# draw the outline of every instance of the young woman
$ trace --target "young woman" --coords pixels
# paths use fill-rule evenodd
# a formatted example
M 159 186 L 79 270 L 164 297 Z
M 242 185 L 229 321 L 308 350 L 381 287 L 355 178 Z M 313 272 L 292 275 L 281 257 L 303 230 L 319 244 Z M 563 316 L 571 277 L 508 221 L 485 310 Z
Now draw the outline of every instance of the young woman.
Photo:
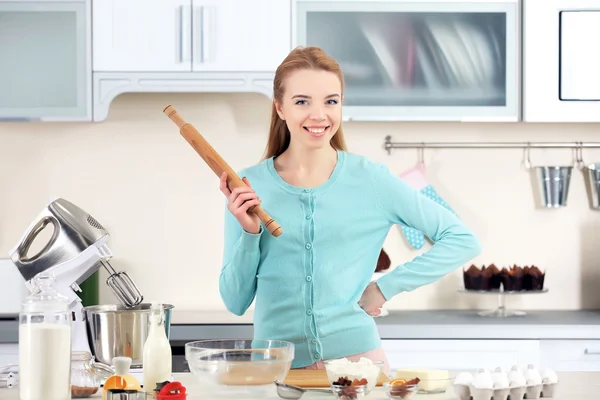
M 227 198 L 223 267 L 220 278 L 220 293 L 228 311 L 242 316 L 255 299 L 254 322 L 254 338 L 285 340 L 295 343 L 295 355 L 292 368 L 323 368 L 323 360 L 345 357 L 354 360 L 362 357 L 384 361 L 384 369 L 389 370 L 388 361 L 380 346 L 380 338 L 373 318 L 384 304 L 394 296 L 433 282 L 480 254 L 480 244 L 474 235 L 453 213 L 422 195 L 396 176 L 384 165 L 346 151 L 341 124 L 344 81 L 339 65 L 318 47 L 294 49 L 277 69 L 274 81 L 274 97 L 269 137 L 264 161 L 239 172 L 248 187 L 228 190 L 225 173 L 221 178 L 220 189 Z M 423 232 L 435 243 L 429 251 L 399 266 L 370 285 L 370 280 L 384 241 L 393 224 L 404 224 Z M 276 238 L 266 232 L 255 215 L 246 211 L 259 203 L 282 227 L 282 235 Z

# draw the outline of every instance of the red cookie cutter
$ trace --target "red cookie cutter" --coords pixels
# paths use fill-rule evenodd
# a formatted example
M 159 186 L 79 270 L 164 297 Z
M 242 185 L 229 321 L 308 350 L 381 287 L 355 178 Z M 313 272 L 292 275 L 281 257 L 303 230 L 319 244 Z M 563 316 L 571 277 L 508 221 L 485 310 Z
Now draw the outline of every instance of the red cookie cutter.
M 157 400 L 186 400 L 187 395 L 186 392 L 186 388 L 179 382 L 170 382 L 163 387 L 157 395 Z

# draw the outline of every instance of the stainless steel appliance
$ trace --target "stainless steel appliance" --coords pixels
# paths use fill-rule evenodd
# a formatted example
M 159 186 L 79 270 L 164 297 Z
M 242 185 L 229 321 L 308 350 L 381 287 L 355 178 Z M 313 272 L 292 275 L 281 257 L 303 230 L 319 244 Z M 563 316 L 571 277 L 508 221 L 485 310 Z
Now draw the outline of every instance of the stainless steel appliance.
M 114 356 L 126 356 L 132 359 L 131 369 L 142 367 L 143 355 L 143 349 L 148 333 L 150 310 L 151 303 L 144 303 L 132 308 L 115 305 L 102 305 L 86 307 L 84 309 L 86 316 L 88 331 L 88 336 L 95 356 L 98 361 L 110 364 Z M 173 305 L 163 304 L 165 316 L 165 329 L 167 338 L 170 338 L 170 330 L 171 312 Z
M 69 298 L 74 317 L 72 324 L 73 351 L 89 351 L 93 354 L 93 348 L 88 341 L 85 317 L 81 301 L 76 292 L 81 291 L 78 285 L 104 265 L 110 275 L 106 283 L 125 307 L 133 307 L 142 303 L 143 297 L 134 282 L 123 272 L 116 273 L 108 261 L 112 256 L 107 244 L 109 235 L 102 225 L 88 213 L 67 200 L 60 198 L 49 203 L 32 222 L 19 242 L 10 252 L 10 257 L 25 281 L 27 288 L 32 292 L 37 291 L 32 279 L 40 274 L 53 274 L 55 278 L 55 289 Z M 52 224 L 53 228 L 52 236 L 39 252 L 33 256 L 28 254 L 32 243 L 48 224 Z

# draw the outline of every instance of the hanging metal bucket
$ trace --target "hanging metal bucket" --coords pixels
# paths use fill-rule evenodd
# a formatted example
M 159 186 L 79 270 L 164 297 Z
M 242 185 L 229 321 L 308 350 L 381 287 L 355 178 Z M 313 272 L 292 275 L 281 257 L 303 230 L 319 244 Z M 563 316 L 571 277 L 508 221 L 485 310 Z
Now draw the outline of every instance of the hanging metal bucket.
M 537 166 L 533 167 L 530 158 L 530 149 L 529 144 L 525 150 L 525 161 L 524 159 L 525 168 L 530 171 L 533 184 L 535 202 L 539 207 L 546 208 L 556 208 L 565 207 L 567 204 L 571 177 L 574 166 L 570 166 L 566 165 L 562 166 Z
M 600 209 L 600 163 L 595 163 L 586 165 L 583 171 L 587 195 L 589 202 L 590 208 L 596 210 Z
M 533 178 L 537 188 L 537 203 L 541 206 L 547 208 L 557 208 L 566 206 L 568 197 L 571 176 L 573 168 L 572 166 L 539 166 L 532 169 Z

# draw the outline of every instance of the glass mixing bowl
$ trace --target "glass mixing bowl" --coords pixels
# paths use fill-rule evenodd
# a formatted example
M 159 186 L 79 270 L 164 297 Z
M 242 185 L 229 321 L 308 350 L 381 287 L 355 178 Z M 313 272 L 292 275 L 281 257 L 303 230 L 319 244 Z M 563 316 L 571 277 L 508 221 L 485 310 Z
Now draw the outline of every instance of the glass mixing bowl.
M 185 344 L 185 356 L 191 372 L 199 384 L 215 391 L 239 392 L 243 393 L 273 390 L 275 380 L 284 381 L 289 372 L 294 355 L 294 345 L 290 342 L 274 340 L 248 340 L 207 340 L 190 342 Z

